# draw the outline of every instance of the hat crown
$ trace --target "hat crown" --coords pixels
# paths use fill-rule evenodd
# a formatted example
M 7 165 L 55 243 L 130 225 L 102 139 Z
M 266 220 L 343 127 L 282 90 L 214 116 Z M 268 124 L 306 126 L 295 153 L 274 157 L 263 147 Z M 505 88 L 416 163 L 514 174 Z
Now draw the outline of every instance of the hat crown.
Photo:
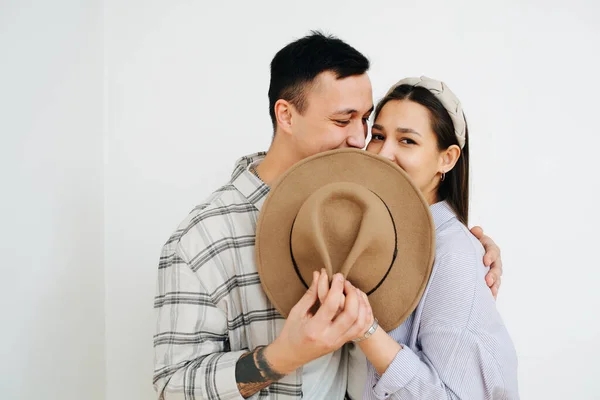
M 312 272 L 324 267 L 329 273 L 340 272 L 369 296 L 369 301 L 381 327 L 387 331 L 394 329 L 414 311 L 425 289 L 432 269 L 435 246 L 433 221 L 426 201 L 404 170 L 391 161 L 379 156 L 356 149 L 340 149 L 315 155 L 295 164 L 272 185 L 257 222 L 255 249 L 257 267 L 261 283 L 270 302 L 285 318 L 305 294 L 312 280 Z
M 376 289 L 386 276 L 396 256 L 396 231 L 391 214 L 383 200 L 370 190 L 359 184 L 350 182 L 337 182 L 325 185 L 314 192 L 306 199 L 298 211 L 291 230 L 290 246 L 296 272 L 306 286 L 310 285 L 313 271 L 325 268 L 330 279 L 336 273 L 341 273 L 357 287 L 367 293 Z

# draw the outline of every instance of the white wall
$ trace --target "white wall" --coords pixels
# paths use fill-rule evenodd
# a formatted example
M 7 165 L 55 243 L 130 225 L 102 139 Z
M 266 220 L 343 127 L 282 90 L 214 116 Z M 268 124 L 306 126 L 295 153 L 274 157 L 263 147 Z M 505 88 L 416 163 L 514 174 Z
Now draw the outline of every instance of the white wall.
M 0 325 L 0 398 L 8 400 L 37 399 L 60 400 L 105 399 L 105 384 L 103 237 L 103 213 L 102 104 L 103 80 L 102 2 L 98 0 L 83 2 L 74 0 L 36 1 L 4 1 L 0 2 L 0 198 L 0 253 L 0 298 L 2 306 Z
M 267 109 L 268 65 L 276 50 L 316 27 L 334 33 L 364 52 L 372 61 L 371 75 L 377 100 L 393 82 L 407 75 L 425 74 L 446 80 L 463 101 L 469 118 L 472 143 L 473 191 L 472 222 L 481 224 L 502 247 L 505 273 L 499 304 L 519 351 L 522 399 L 597 399 L 600 328 L 596 324 L 600 298 L 595 290 L 600 275 L 595 250 L 598 223 L 594 195 L 600 191 L 595 156 L 599 144 L 596 111 L 600 89 L 600 29 L 597 24 L 600 8 L 597 2 L 515 1 L 484 5 L 480 1 L 450 2 L 266 2 L 184 2 L 104 0 L 104 14 L 101 1 L 0 2 L 0 69 L 1 199 L 2 300 L 8 316 L 2 319 L 0 390 L 7 399 L 37 398 L 134 400 L 151 398 L 153 300 L 157 261 L 161 245 L 187 212 L 227 178 L 236 158 L 268 147 L 271 132 Z M 106 114 L 103 144 L 103 106 Z
M 600 389 L 597 364 L 600 354 L 597 318 L 600 300 L 596 290 L 600 265 L 596 258 L 598 216 L 594 205 L 599 181 L 595 154 L 599 146 L 597 117 L 600 32 L 597 22 L 600 9 L 597 2 L 496 2 L 488 4 L 479 1 L 451 2 L 288 2 L 176 2 L 107 0 L 106 28 L 108 77 L 108 144 L 106 230 L 108 396 L 111 400 L 150 398 L 152 332 L 154 327 L 151 309 L 157 262 L 161 245 L 188 211 L 219 185 L 226 181 L 236 157 L 267 148 L 271 134 L 267 98 L 270 59 L 280 47 L 318 27 L 336 34 L 370 56 L 375 97 L 380 98 L 391 84 L 407 75 L 426 74 L 446 80 L 464 102 L 471 126 L 473 162 L 473 222 L 482 224 L 502 247 L 505 273 L 499 304 L 518 348 L 523 399 L 592 399 Z

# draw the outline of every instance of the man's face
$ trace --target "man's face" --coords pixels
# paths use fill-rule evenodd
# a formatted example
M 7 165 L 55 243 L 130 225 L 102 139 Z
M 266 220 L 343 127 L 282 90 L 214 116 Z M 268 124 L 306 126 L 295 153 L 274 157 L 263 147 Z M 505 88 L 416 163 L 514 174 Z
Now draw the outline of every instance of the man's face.
M 324 151 L 347 147 L 364 148 L 367 132 L 367 121 L 373 109 L 371 79 L 365 74 L 338 79 L 333 72 L 323 72 L 317 76 L 312 85 L 306 88 L 306 107 L 303 114 L 298 113 L 296 109 L 293 109 L 290 127 L 295 146 L 303 158 L 311 156 Z

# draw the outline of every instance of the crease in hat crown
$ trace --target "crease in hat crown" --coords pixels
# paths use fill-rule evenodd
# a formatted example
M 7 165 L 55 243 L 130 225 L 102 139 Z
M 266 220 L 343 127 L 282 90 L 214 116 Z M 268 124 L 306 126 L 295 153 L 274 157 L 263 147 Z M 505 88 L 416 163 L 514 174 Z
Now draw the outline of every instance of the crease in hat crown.
M 310 195 L 299 209 L 290 233 L 290 248 L 296 272 L 307 289 L 312 279 L 312 271 L 325 268 L 330 279 L 338 272 L 366 293 L 373 291 L 384 278 L 394 260 L 397 247 L 394 221 L 383 200 L 374 193 L 360 185 L 349 182 L 335 182 L 322 187 Z M 389 256 L 383 260 L 383 265 L 368 265 L 376 259 L 375 254 Z M 367 271 L 370 266 L 373 270 Z
M 418 87 L 422 87 L 429 90 L 442 104 L 449 114 L 453 123 L 456 137 L 461 149 L 464 148 L 466 141 L 466 120 L 462 106 L 458 98 L 444 82 L 433 79 L 426 76 L 419 77 L 411 77 L 403 79 L 398 82 L 387 92 L 386 97 L 392 93 L 399 85 L 408 85 Z

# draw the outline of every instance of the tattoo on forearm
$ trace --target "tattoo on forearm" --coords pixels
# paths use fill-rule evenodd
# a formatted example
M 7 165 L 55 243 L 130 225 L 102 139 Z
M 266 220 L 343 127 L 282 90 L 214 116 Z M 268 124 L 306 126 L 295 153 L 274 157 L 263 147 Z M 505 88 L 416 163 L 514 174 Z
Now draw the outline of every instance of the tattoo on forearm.
M 247 398 L 258 392 L 284 376 L 273 369 L 264 356 L 264 352 L 265 346 L 257 347 L 253 352 L 245 353 L 238 361 L 236 365 L 236 381 L 241 395 L 245 398 Z

